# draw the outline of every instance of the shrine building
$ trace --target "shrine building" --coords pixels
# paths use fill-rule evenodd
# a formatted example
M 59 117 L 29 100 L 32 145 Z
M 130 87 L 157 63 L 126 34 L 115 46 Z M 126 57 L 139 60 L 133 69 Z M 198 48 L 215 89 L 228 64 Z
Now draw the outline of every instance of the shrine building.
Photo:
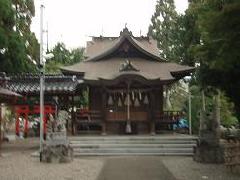
M 93 37 L 91 41 L 87 43 L 85 54 L 85 60 L 81 62 L 61 69 L 63 74 L 69 76 L 75 76 L 83 81 L 81 85 L 87 87 L 86 91 L 88 92 L 89 104 L 87 109 L 77 111 L 73 120 L 74 133 L 86 130 L 97 130 L 104 134 L 154 134 L 160 131 L 164 127 L 171 129 L 173 123 L 177 122 L 180 114 L 163 110 L 163 96 L 164 86 L 172 84 L 194 72 L 194 67 L 186 66 L 171 62 L 159 56 L 159 51 L 156 41 L 150 37 L 134 37 L 129 30 L 125 27 L 118 37 Z

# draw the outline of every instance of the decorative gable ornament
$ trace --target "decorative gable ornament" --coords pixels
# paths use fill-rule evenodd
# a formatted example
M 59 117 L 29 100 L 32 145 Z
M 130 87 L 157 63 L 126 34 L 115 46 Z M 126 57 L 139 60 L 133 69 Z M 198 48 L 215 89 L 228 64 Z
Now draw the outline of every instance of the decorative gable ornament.
M 121 72 L 130 71 L 134 71 L 138 72 L 139 70 L 133 66 L 133 64 L 127 59 L 126 58 L 125 62 L 120 65 L 120 67 L 119 71 Z

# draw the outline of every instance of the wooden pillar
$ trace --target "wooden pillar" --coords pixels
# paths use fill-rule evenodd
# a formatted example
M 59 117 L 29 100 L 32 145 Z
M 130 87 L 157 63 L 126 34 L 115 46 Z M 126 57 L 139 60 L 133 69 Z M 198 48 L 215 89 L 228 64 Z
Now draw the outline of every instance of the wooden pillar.
M 160 105 L 159 108 L 161 114 L 163 114 L 164 101 L 163 88 L 163 84 L 159 90 L 160 91 L 156 93 L 159 93 L 160 97 L 158 100 Z
M 75 118 L 74 105 L 74 96 L 72 96 L 72 105 L 71 118 L 71 131 L 72 135 L 75 135 Z
M 106 104 L 107 100 L 107 96 L 105 88 L 102 88 L 102 109 L 101 107 L 102 115 L 102 135 L 106 135 L 106 106 L 107 102 Z
M 154 94 L 155 96 L 154 90 L 151 90 L 150 93 L 150 133 L 151 135 L 155 135 L 156 134 L 155 131 L 155 120 L 154 116 L 155 106 L 156 105 L 155 101 L 156 103 L 155 98 Z
M 0 157 L 1 155 L 1 151 L 2 137 L 2 130 L 1 132 L 2 127 L 1 129 L 2 123 L 2 110 L 1 101 L 0 103 Z
M 28 115 L 26 112 L 24 116 L 25 117 L 24 128 L 24 137 L 26 138 L 28 134 Z
M 46 112 L 44 112 L 44 115 L 43 120 L 44 122 L 43 126 L 44 136 L 44 140 L 46 140 L 47 126 L 47 116 Z M 45 106 L 44 109 L 45 111 Z
M 15 132 L 17 136 L 19 136 L 20 130 L 20 123 L 19 118 L 20 116 L 18 112 L 16 112 L 16 116 L 15 127 Z

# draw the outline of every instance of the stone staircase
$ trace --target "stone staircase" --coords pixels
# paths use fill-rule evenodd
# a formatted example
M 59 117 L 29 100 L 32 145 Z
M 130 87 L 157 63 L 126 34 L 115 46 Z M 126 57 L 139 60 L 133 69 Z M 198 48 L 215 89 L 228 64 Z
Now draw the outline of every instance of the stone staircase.
M 196 146 L 196 137 L 184 135 L 173 135 L 139 136 L 81 136 L 69 137 L 70 142 L 70 146 L 74 149 L 74 156 L 110 156 L 141 155 L 164 155 L 169 156 L 173 155 L 180 156 L 193 156 L 193 147 Z

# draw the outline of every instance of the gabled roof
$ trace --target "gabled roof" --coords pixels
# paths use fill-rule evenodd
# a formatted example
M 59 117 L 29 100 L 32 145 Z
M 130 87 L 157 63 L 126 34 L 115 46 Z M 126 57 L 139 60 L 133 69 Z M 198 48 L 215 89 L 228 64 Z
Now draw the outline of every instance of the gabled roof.
M 153 39 L 150 37 L 133 37 L 131 32 L 126 28 L 120 33 L 120 37 L 93 37 L 93 41 L 89 42 L 88 41 L 87 47 L 85 53 L 86 60 L 84 61 L 96 61 L 100 60 L 109 55 L 115 51 L 118 50 L 121 45 L 126 41 L 128 42 L 135 48 L 140 52 L 147 56 L 149 56 L 150 59 L 160 61 L 166 61 L 161 57 L 159 55 L 159 51 L 157 47 L 157 42 Z
M 159 56 L 159 52 L 156 41 L 155 41 L 148 37 L 133 37 L 130 31 L 126 28 L 121 32 L 119 37 L 93 37 L 93 41 L 88 43 L 85 56 L 87 56 L 86 60 L 76 64 L 66 67 L 61 68 L 62 72 L 69 75 L 78 75 L 82 77 L 85 82 L 92 83 L 99 83 L 108 81 L 114 81 L 118 80 L 122 77 L 125 77 L 122 79 L 127 79 L 127 76 L 138 79 L 138 80 L 142 80 L 143 84 L 147 84 L 151 81 L 151 84 L 168 83 L 180 79 L 194 71 L 194 67 L 185 66 L 174 63 L 169 62 L 165 60 Z M 125 62 L 130 62 L 125 66 L 123 66 Z M 123 67 L 124 71 L 121 70 Z

